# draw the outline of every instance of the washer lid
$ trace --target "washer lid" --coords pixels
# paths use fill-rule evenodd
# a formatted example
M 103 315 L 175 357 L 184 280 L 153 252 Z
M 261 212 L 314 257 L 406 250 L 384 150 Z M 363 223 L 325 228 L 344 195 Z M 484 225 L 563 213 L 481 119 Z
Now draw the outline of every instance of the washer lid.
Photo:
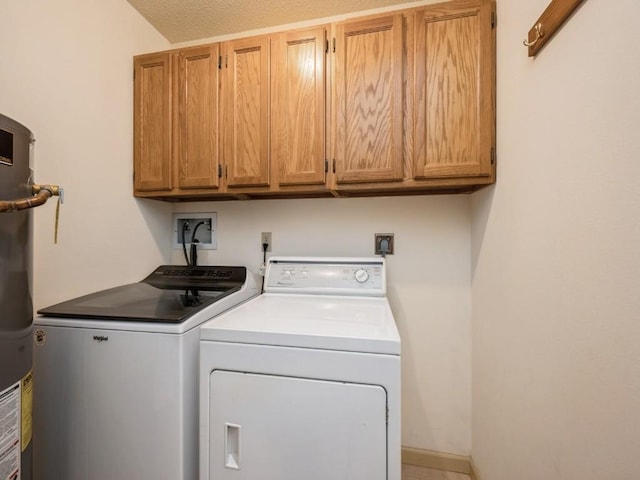
M 65 327 L 181 334 L 223 312 L 244 302 L 258 293 L 253 276 L 247 274 L 246 267 L 210 266 L 188 267 L 167 265 L 159 267 L 141 282 L 124 285 L 93 293 L 38 310 L 39 316 L 34 319 L 34 324 Z
M 239 291 L 247 282 L 246 267 L 221 267 L 211 266 L 189 267 L 164 265 L 159 267 L 140 282 L 120 286 L 82 296 L 39 310 L 38 313 L 47 316 L 63 318 L 87 318 L 105 320 L 148 322 L 183 323 L 196 313 L 227 296 Z
M 333 350 L 400 355 L 400 338 L 387 298 L 288 294 L 272 294 L 266 293 L 252 300 L 232 311 L 226 313 L 204 324 L 201 329 L 201 340 Z

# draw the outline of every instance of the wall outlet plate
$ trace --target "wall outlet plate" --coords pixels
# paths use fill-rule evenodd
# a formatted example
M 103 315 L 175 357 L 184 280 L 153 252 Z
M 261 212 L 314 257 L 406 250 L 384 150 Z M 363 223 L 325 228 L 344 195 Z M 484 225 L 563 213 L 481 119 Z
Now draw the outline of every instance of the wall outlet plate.
M 199 249 L 217 249 L 217 213 L 174 213 L 172 223 L 172 249 L 182 249 L 182 240 L 183 226 L 187 227 L 184 232 L 185 247 L 189 248 L 191 243 L 194 230 L 196 230 L 196 238 L 198 242 Z M 201 222 L 207 222 L 202 225 Z
M 261 249 L 263 248 L 262 245 L 266 243 L 268 246 L 266 252 L 271 252 L 272 250 L 272 233 L 270 232 L 262 232 L 261 235 Z

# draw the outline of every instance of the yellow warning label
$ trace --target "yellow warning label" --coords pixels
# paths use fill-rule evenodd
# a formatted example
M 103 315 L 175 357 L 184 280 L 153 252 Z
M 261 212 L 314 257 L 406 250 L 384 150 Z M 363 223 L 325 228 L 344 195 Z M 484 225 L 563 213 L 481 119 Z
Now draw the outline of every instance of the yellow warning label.
M 32 416 L 33 394 L 33 375 L 31 370 L 21 381 L 21 448 L 23 452 L 28 446 L 32 439 Z

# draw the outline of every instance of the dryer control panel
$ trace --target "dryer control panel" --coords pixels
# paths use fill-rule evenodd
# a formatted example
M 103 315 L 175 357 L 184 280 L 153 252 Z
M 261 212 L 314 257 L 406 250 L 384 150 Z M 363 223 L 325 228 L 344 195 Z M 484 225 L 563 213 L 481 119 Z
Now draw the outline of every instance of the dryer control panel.
M 381 258 L 359 258 L 319 257 L 272 257 L 268 263 L 265 281 L 265 292 L 347 295 L 386 296 L 386 277 L 385 260 Z

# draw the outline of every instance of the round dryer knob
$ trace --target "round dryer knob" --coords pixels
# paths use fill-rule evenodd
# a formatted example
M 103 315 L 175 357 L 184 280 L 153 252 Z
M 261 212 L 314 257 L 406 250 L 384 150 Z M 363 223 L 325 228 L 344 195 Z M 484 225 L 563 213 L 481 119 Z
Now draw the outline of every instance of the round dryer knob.
M 363 269 L 359 269 L 355 271 L 354 277 L 356 281 L 360 283 L 364 283 L 368 281 L 369 277 L 369 273 L 365 270 Z

